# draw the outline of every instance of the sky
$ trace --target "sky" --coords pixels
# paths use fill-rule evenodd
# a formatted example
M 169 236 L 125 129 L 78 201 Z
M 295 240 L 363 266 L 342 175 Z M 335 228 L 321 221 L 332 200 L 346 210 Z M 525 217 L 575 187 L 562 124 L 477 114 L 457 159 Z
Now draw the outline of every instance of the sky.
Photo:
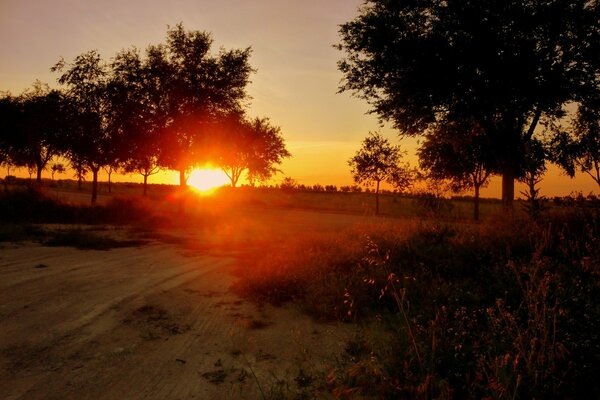
M 284 0 L 172 0 L 168 2 L 155 0 L 0 0 L 0 90 L 18 94 L 38 79 L 55 87 L 57 75 L 50 72 L 50 67 L 62 57 L 67 61 L 88 50 L 97 49 L 107 61 L 119 50 L 133 46 L 143 49 L 150 45 L 164 42 L 167 28 L 181 22 L 186 29 L 208 31 L 213 35 L 215 48 L 253 48 L 250 64 L 257 70 L 247 91 L 252 98 L 248 113 L 252 117 L 269 117 L 274 125 L 280 126 L 288 147 L 293 156 L 282 164 L 283 173 L 276 176 L 274 183 L 288 176 L 303 184 L 352 184 L 352 179 L 347 162 L 360 146 L 361 140 L 371 131 L 379 130 L 394 143 L 409 150 L 407 160 L 416 165 L 416 139 L 401 139 L 391 127 L 380 124 L 375 116 L 368 114 L 369 105 L 347 93 L 337 93 L 342 75 L 335 64 L 344 55 L 332 47 L 339 41 L 338 26 L 356 16 L 362 0 L 305 0 L 301 2 Z M 542 195 L 567 195 L 573 191 L 587 193 L 599 190 L 591 178 L 584 176 L 571 180 L 560 173 L 557 168 L 551 168 L 542 184 Z M 496 178 L 481 194 L 488 197 L 499 197 L 500 187 Z M 175 175 L 164 174 L 149 181 L 176 183 Z M 135 175 L 121 178 L 136 181 Z

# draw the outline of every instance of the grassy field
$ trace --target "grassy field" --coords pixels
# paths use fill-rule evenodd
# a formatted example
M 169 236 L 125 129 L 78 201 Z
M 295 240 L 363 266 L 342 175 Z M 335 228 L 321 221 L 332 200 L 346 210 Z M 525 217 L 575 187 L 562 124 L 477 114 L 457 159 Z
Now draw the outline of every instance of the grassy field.
M 111 197 L 104 194 L 98 207 L 90 208 L 69 181 L 37 192 L 14 188 L 0 197 L 0 240 L 32 238 L 46 244 L 88 249 L 97 240 L 99 249 L 141 245 L 130 237 L 115 241 L 99 240 L 102 232 L 79 230 L 74 234 L 36 229 L 40 223 L 92 224 L 101 226 L 129 224 L 145 234 L 136 239 L 167 238 L 185 228 L 202 237 L 184 238 L 187 251 L 237 253 L 233 292 L 257 305 L 292 305 L 318 321 L 338 321 L 356 328 L 335 361 L 325 366 L 326 373 L 297 373 L 295 391 L 260 392 L 261 398 L 304 398 L 463 399 L 598 398 L 600 367 L 600 213 L 586 203 L 568 207 L 548 206 L 534 220 L 519 207 L 511 215 L 503 214 L 498 201 L 483 202 L 481 223 L 470 220 L 470 204 L 464 200 L 425 202 L 418 198 L 382 195 L 382 216 L 373 216 L 373 194 L 288 191 L 269 189 L 222 189 L 210 197 L 189 193 L 182 195 L 171 187 L 153 186 L 147 199 L 140 196 L 138 185 L 115 185 Z M 299 388 L 304 379 L 311 383 Z

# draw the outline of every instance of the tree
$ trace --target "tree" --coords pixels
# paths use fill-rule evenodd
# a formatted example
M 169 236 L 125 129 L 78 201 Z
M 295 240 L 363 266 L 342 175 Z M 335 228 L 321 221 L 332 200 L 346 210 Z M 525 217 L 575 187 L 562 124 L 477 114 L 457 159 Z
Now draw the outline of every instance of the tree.
M 31 89 L 25 90 L 20 96 L 13 98 L 8 97 L 3 100 L 4 113 L 10 114 L 2 116 L 6 119 L 5 131 L 2 135 L 4 138 L 5 160 L 19 166 L 26 166 L 36 173 L 36 182 L 41 185 L 42 179 L 42 171 L 46 169 L 48 162 L 54 157 L 60 154 L 60 143 L 64 135 L 63 112 L 63 96 L 58 90 L 52 90 L 46 85 L 36 80 Z
M 107 154 L 112 150 L 111 132 L 107 123 L 107 81 L 109 72 L 107 66 L 96 51 L 92 50 L 76 57 L 69 65 L 62 58 L 51 70 L 63 73 L 58 79 L 59 84 L 65 85 L 67 89 L 66 93 L 70 105 L 69 119 L 69 134 L 64 142 L 66 152 L 73 166 L 77 170 L 80 186 L 83 170 L 88 169 L 93 173 L 91 203 L 95 204 L 97 199 L 98 173 L 101 167 L 107 165 Z
M 540 196 L 540 191 L 537 186 L 541 181 L 543 176 L 546 171 L 546 167 L 547 151 L 542 142 L 534 138 L 527 146 L 525 154 L 525 164 L 523 170 L 523 175 L 519 179 L 520 182 L 526 185 L 526 190 L 521 192 L 525 197 L 527 201 L 526 209 L 530 216 L 536 218 L 542 209 L 542 204 L 543 196 Z
M 361 148 L 357 152 L 355 156 L 350 159 L 348 163 L 351 168 L 351 172 L 356 183 L 370 185 L 374 183 L 376 186 L 375 192 L 376 196 L 376 214 L 379 214 L 379 197 L 380 183 L 386 181 L 401 190 L 406 189 L 410 183 L 410 169 L 408 164 L 401 164 L 401 159 L 404 154 L 399 146 L 394 146 L 378 132 L 370 132 L 368 136 L 363 140 Z
M 186 186 L 187 174 L 194 166 L 207 161 L 206 144 L 216 132 L 219 121 L 234 115 L 240 115 L 247 99 L 246 89 L 252 69 L 249 63 L 250 48 L 238 50 L 221 50 L 214 56 L 210 51 L 213 41 L 209 33 L 197 31 L 185 31 L 182 25 L 178 25 L 167 31 L 167 45 L 150 46 L 147 51 L 149 77 L 160 96 L 157 107 L 165 114 L 157 116 L 164 121 L 161 143 L 160 162 L 162 166 L 179 171 L 181 188 Z
M 469 189 L 474 189 L 474 202 L 473 215 L 475 220 L 479 220 L 480 210 L 480 189 L 486 185 L 491 174 L 491 170 L 487 166 L 485 161 L 487 149 L 485 145 L 485 141 L 481 131 L 477 127 L 461 124 L 450 124 L 446 126 L 439 127 L 437 131 L 426 136 L 425 140 L 418 151 L 421 168 L 427 172 L 427 176 L 435 180 L 450 180 L 450 188 L 455 192 L 460 192 Z M 457 129 L 462 134 L 456 133 Z
M 149 177 L 158 173 L 161 169 L 158 160 L 158 150 L 155 142 L 137 142 L 132 155 L 127 160 L 125 164 L 125 171 L 130 173 L 134 172 L 143 176 L 143 195 L 147 196 L 147 183 Z
M 147 59 L 143 61 L 137 49 L 133 48 L 119 52 L 113 59 L 110 66 L 111 73 L 108 85 L 109 109 L 109 124 L 115 142 L 112 147 L 114 151 L 113 157 L 114 163 L 108 165 L 114 167 L 123 165 L 125 171 L 130 173 L 134 172 L 142 175 L 144 180 L 143 187 L 143 195 L 147 195 L 147 185 L 148 177 L 159 172 L 160 132 L 164 124 L 163 115 L 159 107 L 160 98 L 155 91 L 154 81 L 156 77 L 152 78 Z
M 557 131 L 551 146 L 553 148 L 552 159 L 560 166 L 561 166 L 570 177 L 574 177 L 577 170 L 587 174 L 600 186 L 600 96 L 594 99 L 590 99 L 579 107 L 573 123 L 571 129 Z
M 47 86 L 36 80 L 31 91 L 26 91 L 20 96 L 23 110 L 20 139 L 17 152 L 24 163 L 36 167 L 36 180 L 39 185 L 42 181 L 42 172 L 47 166 L 51 159 L 61 153 L 61 143 L 64 139 L 65 132 L 64 115 L 64 103 L 62 94 L 56 90 L 52 90 Z
M 86 180 L 86 176 L 88 172 L 86 165 L 82 158 L 81 158 L 75 153 L 69 154 L 69 157 L 71 166 L 75 172 L 74 176 L 77 180 L 78 184 L 78 191 L 81 191 L 83 182 Z
M 51 167 L 51 179 L 54 180 L 54 176 L 56 172 L 57 173 L 61 174 L 66 172 L 66 170 L 63 164 L 61 163 L 54 163 Z
M 337 64 L 345 76 L 339 91 L 349 91 L 371 103 L 373 112 L 383 120 L 392 122 L 402 135 L 421 135 L 452 122 L 475 121 L 481 129 L 493 157 L 487 161 L 489 168 L 502 175 L 502 195 L 505 207 L 511 207 L 514 196 L 514 180 L 522 174 L 525 146 L 532 140 L 540 119 L 554 120 L 563 116 L 562 106 L 571 101 L 578 102 L 583 92 L 598 91 L 599 84 L 600 8 L 596 0 L 576 2 L 560 0 L 534 1 L 501 0 L 483 1 L 440 0 L 409 2 L 379 0 L 366 0 L 357 18 L 340 27 L 341 43 L 337 46 L 346 56 Z
M 250 181 L 261 180 L 267 180 L 279 171 L 275 166 L 291 155 L 287 149 L 279 127 L 273 126 L 267 118 L 256 118 L 250 121 L 242 120 L 233 121 L 225 126 L 223 137 L 218 149 L 217 163 L 230 179 L 232 187 L 236 186 L 243 173 L 247 172 Z
M 19 123 L 21 119 L 21 108 L 16 98 L 8 93 L 3 93 L 0 99 L 0 165 L 6 166 L 7 170 L 7 175 L 10 175 L 10 167 L 18 164 L 14 158 L 14 150 L 15 140 L 19 127 Z

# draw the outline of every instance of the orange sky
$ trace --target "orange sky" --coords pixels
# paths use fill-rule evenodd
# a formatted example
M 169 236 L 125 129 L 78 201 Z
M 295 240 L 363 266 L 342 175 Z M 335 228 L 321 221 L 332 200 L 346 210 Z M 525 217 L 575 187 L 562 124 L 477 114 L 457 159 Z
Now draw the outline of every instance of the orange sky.
M 358 148 L 363 137 L 371 130 L 380 129 L 376 118 L 365 114 L 369 107 L 364 102 L 353 98 L 348 93 L 336 94 L 341 76 L 335 65 L 341 54 L 331 46 L 338 42 L 337 26 L 353 17 L 362 0 L 306 0 L 299 2 L 276 0 L 172 0 L 168 2 L 160 0 L 53 0 L 32 0 L 22 1 L 0 0 L 0 89 L 19 93 L 37 79 L 54 85 L 56 77 L 48 69 L 62 56 L 68 61 L 86 50 L 97 49 L 107 59 L 117 51 L 134 45 L 142 49 L 151 43 L 164 42 L 167 25 L 183 22 L 185 29 L 212 31 L 216 47 L 237 48 L 253 46 L 251 64 L 259 70 L 253 77 L 249 92 L 252 98 L 249 116 L 266 116 L 281 128 L 293 157 L 281 165 L 285 175 L 277 175 L 275 182 L 288 175 L 304 185 L 313 183 L 344 185 L 352 182 L 347 161 Z M 598 192 L 597 185 L 586 175 L 571 181 L 552 168 L 542 183 L 542 192 L 546 195 L 566 195 L 574 191 Z M 395 142 L 400 142 L 413 153 L 417 141 L 400 141 L 393 130 L 383 126 L 382 133 Z M 489 197 L 499 196 L 498 184 L 493 182 L 482 194 Z M 169 174 L 149 178 L 151 182 L 177 182 Z M 119 179 L 137 180 L 137 177 L 123 177 Z

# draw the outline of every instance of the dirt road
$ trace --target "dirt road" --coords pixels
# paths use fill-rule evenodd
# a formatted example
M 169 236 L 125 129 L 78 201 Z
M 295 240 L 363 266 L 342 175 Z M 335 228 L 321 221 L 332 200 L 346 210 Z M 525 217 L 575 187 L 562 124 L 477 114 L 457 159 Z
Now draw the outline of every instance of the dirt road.
M 236 264 L 236 251 L 209 251 L 217 245 L 192 250 L 188 247 L 154 241 L 142 246 L 103 251 L 43 246 L 32 243 L 3 245 L 0 249 L 0 398 L 5 399 L 251 399 L 271 398 L 279 393 L 296 395 L 315 383 L 315 377 L 328 371 L 352 334 L 352 327 L 315 322 L 290 306 L 278 308 L 259 306 L 236 297 L 229 289 L 233 279 L 232 272 Z M 307 219 L 303 214 L 271 216 L 273 221 L 281 221 L 278 229 Z M 328 224 L 336 228 L 349 222 L 345 216 L 333 216 L 339 223 Z M 312 218 L 322 224 L 323 215 Z

